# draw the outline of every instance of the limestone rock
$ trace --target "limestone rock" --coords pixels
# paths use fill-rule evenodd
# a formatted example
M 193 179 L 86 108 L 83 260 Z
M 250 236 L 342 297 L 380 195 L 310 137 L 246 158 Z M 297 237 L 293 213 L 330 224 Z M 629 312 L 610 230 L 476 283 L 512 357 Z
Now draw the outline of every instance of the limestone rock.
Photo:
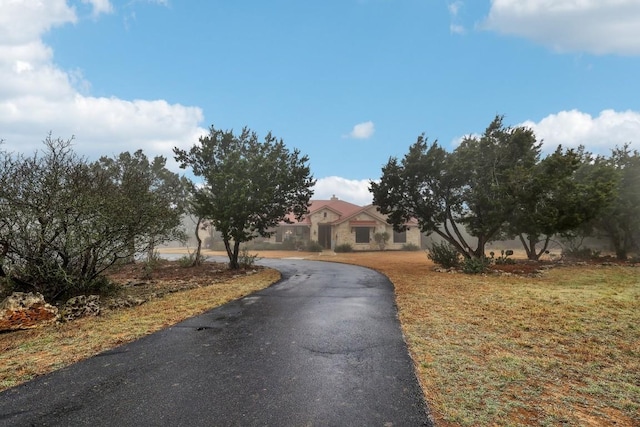
M 58 310 L 56 307 L 46 303 L 42 294 L 38 293 L 32 293 L 14 292 L 3 301 L 0 305 L 0 331 L 4 331 L 28 329 L 52 323 L 57 320 Z
M 70 299 L 62 306 L 62 318 L 67 321 L 70 321 L 81 317 L 90 316 L 98 316 L 101 312 L 100 299 L 99 295 L 80 295 Z
M 145 304 L 146 300 L 142 298 L 128 297 L 122 298 L 116 298 L 109 301 L 108 306 L 109 309 L 117 309 L 128 308 Z

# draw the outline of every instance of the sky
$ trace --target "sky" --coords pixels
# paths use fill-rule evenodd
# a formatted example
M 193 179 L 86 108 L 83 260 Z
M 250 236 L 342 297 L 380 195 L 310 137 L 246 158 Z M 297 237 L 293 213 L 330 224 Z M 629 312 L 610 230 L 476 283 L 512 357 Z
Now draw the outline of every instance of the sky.
M 46 136 L 73 140 L 73 150 L 91 160 L 141 148 L 148 157 L 166 156 L 168 168 L 183 175 L 173 158 L 172 147 L 190 148 L 211 128 L 239 131 L 246 126 L 262 137 L 269 132 L 308 157 L 316 183 L 314 199 L 339 198 L 362 206 L 371 202 L 368 183 L 381 177 L 381 169 L 391 156 L 402 157 L 421 133 L 452 151 L 464 135 L 481 134 L 496 115 L 504 115 L 505 125 L 532 127 L 547 154 L 561 144 L 565 147 L 583 145 L 593 153 L 609 155 L 611 149 L 626 143 L 640 150 L 640 0 L 65 0 L 0 0 L 0 139 L 4 150 L 29 154 L 42 149 Z

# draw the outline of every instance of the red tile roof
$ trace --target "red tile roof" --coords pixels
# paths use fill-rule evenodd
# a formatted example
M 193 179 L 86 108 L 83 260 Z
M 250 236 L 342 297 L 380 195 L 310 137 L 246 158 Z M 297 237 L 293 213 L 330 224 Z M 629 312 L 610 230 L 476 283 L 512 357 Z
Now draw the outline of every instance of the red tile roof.
M 287 218 L 292 221 L 292 225 L 299 224 L 303 224 L 310 225 L 309 215 L 315 212 L 325 208 L 332 210 L 343 218 L 350 216 L 363 209 L 362 207 L 339 199 L 332 199 L 330 200 L 311 200 L 308 208 L 309 212 L 301 221 L 297 221 L 292 214 L 287 215 Z

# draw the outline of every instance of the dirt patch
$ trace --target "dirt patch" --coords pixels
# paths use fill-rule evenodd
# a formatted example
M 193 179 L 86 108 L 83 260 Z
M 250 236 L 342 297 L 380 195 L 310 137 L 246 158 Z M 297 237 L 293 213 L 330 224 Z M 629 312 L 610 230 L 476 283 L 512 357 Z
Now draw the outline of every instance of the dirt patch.
M 555 267 L 557 264 L 551 262 L 518 260 L 513 263 L 497 264 L 492 264 L 489 268 L 490 271 L 498 273 L 506 273 L 516 275 L 530 276 L 538 274 L 545 270 Z
M 144 297 L 154 297 L 175 292 L 192 289 L 217 283 L 221 283 L 236 278 L 254 274 L 263 268 L 259 266 L 235 270 L 229 270 L 226 263 L 206 262 L 198 266 L 183 266 L 176 261 L 160 260 L 150 265 L 146 263 L 139 263 L 124 265 L 113 269 L 107 273 L 107 277 L 120 286 L 117 296 Z

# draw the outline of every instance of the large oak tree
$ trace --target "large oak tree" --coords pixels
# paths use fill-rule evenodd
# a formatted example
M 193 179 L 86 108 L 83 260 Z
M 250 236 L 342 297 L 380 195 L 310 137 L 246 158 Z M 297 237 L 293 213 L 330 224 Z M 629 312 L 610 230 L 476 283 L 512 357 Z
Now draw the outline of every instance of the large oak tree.
M 615 148 L 612 152 L 611 157 L 606 160 L 609 167 L 614 170 L 617 176 L 615 200 L 593 223 L 599 235 L 608 239 L 618 259 L 626 259 L 631 251 L 640 247 L 640 152 L 630 149 L 629 144 Z
M 515 197 L 508 191 L 509 185 L 520 170 L 531 168 L 539 157 L 539 144 L 530 130 L 522 127 L 512 128 L 503 126 L 503 117 L 497 115 L 482 135 L 466 137 L 453 152 L 449 153 L 436 142 L 428 146 L 425 137 L 421 135 L 402 160 L 391 158 L 383 169 L 380 182 L 370 182 L 370 190 L 373 194 L 374 202 L 382 213 L 389 215 L 389 221 L 398 230 L 411 218 L 417 219 L 423 232 L 437 234 L 452 245 L 467 258 L 483 257 L 487 243 L 500 237 L 515 206 Z M 475 242 L 471 241 L 465 231 L 475 238 Z
M 452 245 L 467 258 L 484 257 L 486 243 L 508 237 L 519 237 L 530 259 L 537 259 L 546 249 L 551 236 L 574 229 L 594 218 L 610 203 L 615 193 L 614 175 L 603 166 L 601 159 L 594 159 L 582 149 L 563 151 L 560 146 L 553 154 L 541 159 L 541 146 L 532 130 L 525 127 L 505 127 L 501 116 L 496 116 L 481 136 L 470 136 L 463 139 L 460 145 L 450 153 L 436 143 L 429 145 L 421 135 L 401 161 L 392 157 L 383 168 L 380 182 L 370 182 L 370 189 L 381 212 L 389 215 L 389 221 L 398 230 L 411 218 L 417 219 L 423 232 L 436 234 Z M 635 200 L 632 194 L 622 199 Z M 634 179 L 627 169 L 628 181 Z M 616 216 L 617 212 L 611 212 L 610 218 Z M 612 234 L 618 231 L 609 226 Z
M 276 139 L 270 132 L 261 142 L 256 134 L 245 127 L 237 136 L 232 130 L 222 131 L 211 126 L 208 135 L 204 136 L 188 151 L 174 147 L 175 158 L 182 168 L 191 168 L 194 175 L 203 179 L 202 185 L 193 193 L 194 203 L 198 208 L 199 215 L 209 220 L 222 237 L 229 259 L 230 268 L 235 269 L 240 267 L 238 259 L 241 244 L 259 236 L 269 237 L 279 222 L 287 219 L 289 212 L 299 219 L 306 213 L 315 182 L 311 175 L 307 156 L 302 156 L 298 150 L 289 151 L 281 139 Z
M 508 221 L 508 235 L 519 238 L 529 259 L 538 260 L 546 251 L 553 235 L 563 235 L 577 229 L 597 217 L 612 201 L 615 196 L 615 173 L 603 163 L 603 159 L 594 157 L 582 148 L 564 150 L 559 146 L 555 152 L 544 158 L 532 168 L 524 169 L 514 176 L 509 190 L 515 197 L 516 203 Z

